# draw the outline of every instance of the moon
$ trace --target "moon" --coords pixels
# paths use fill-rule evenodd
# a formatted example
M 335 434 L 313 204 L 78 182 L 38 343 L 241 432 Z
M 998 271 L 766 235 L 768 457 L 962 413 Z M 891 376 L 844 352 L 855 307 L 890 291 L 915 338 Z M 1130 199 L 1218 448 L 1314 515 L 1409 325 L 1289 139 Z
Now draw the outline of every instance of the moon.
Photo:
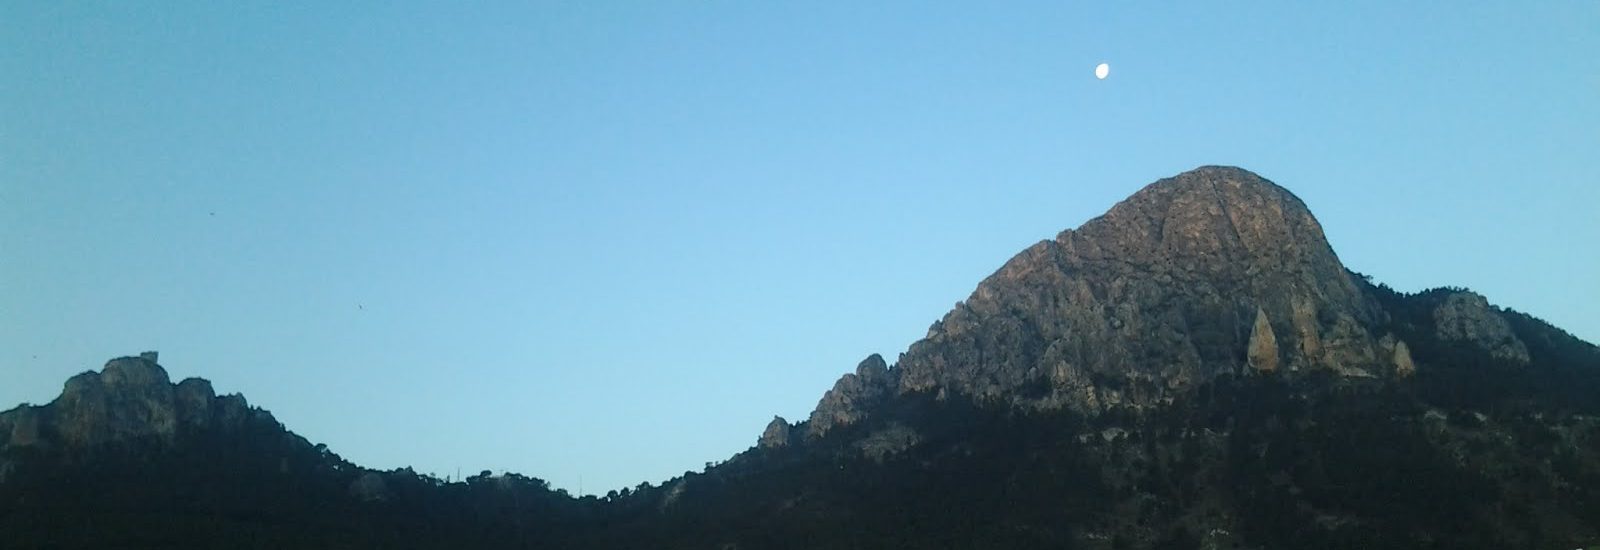
M 1094 68 L 1094 73 L 1097 78 L 1103 80 L 1109 75 L 1109 63 L 1101 63 Z

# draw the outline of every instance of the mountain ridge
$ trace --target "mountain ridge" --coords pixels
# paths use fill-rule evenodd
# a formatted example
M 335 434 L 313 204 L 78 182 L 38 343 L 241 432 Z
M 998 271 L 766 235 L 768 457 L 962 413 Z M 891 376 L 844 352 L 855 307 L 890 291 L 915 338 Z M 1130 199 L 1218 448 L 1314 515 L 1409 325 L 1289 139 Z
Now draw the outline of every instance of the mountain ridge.
M 1494 306 L 1481 295 L 1457 287 L 1402 294 L 1343 267 L 1309 208 L 1289 191 L 1242 168 L 1207 166 L 1152 183 L 1092 220 L 1027 248 L 1005 263 L 891 364 L 872 353 L 826 391 L 807 420 L 773 419 L 748 451 L 668 481 L 576 498 L 536 478 L 487 472 L 450 482 L 404 469 L 383 472 L 361 468 L 294 434 L 240 396 L 216 396 L 203 378 L 172 383 L 153 352 L 110 360 L 102 370 L 73 376 L 55 401 L 0 412 L 0 542 L 22 547 L 191 546 L 229 541 L 238 547 L 735 548 L 1352 548 L 1459 548 L 1564 547 L 1600 543 L 1600 372 L 1600 348 L 1526 314 Z M 81 529 L 79 516 L 93 518 L 97 529 Z

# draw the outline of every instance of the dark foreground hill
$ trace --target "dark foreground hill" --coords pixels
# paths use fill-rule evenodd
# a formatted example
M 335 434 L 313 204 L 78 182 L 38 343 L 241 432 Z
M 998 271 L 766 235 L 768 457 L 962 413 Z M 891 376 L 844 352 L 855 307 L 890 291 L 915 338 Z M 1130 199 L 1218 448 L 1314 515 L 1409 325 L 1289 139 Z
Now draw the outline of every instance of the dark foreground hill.
M 1008 262 L 891 364 L 873 354 L 827 392 L 805 422 L 775 419 L 752 449 L 702 471 L 597 497 L 574 498 L 534 477 L 481 475 L 451 483 L 409 471 L 368 471 L 300 438 L 238 396 L 217 397 L 203 379 L 171 383 L 152 355 L 111 360 L 101 372 L 78 375 L 52 403 L 0 412 L 0 547 L 605 548 L 1572 548 L 1600 544 L 1600 350 L 1529 315 L 1493 307 L 1482 296 L 1451 287 L 1403 295 L 1344 268 L 1306 206 L 1285 189 L 1238 168 L 1206 167 L 1151 184 L 1094 220 L 1030 247 Z

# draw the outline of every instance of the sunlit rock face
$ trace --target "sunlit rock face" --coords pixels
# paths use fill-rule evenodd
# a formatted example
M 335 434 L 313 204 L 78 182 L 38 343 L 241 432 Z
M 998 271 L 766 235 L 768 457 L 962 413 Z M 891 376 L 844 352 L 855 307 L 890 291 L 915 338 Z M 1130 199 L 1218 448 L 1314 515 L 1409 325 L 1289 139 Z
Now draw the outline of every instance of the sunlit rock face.
M 1402 341 L 1397 341 L 1393 349 L 1393 362 L 1396 374 L 1402 377 L 1409 376 L 1415 373 L 1416 367 L 1408 346 Z
M 185 430 L 237 427 L 257 417 L 270 421 L 270 414 L 251 409 L 242 397 L 235 395 L 217 397 L 208 381 L 192 377 L 174 386 L 152 351 L 135 357 L 123 357 L 111 360 L 98 372 L 86 372 L 68 379 L 60 396 L 49 404 L 38 406 L 24 405 L 0 414 L 0 430 L 6 433 L 0 440 L 0 446 L 63 445 L 73 447 L 86 447 L 111 442 L 147 437 L 170 440 Z
M 178 409 L 175 403 L 175 390 L 166 373 L 154 360 L 144 357 L 124 357 L 109 361 L 100 373 L 88 372 L 69 379 L 63 392 L 54 405 L 55 430 L 68 443 L 78 445 L 150 435 L 170 438 L 176 434 L 178 423 Z
M 1001 399 L 1038 407 L 1066 407 L 1090 413 L 1114 406 L 1144 407 L 1170 401 L 1173 392 L 1224 373 L 1325 370 L 1351 376 L 1367 376 L 1387 367 L 1390 358 L 1379 354 L 1371 328 L 1381 320 L 1381 310 L 1345 269 L 1325 239 L 1321 226 L 1302 202 L 1286 190 L 1248 171 L 1227 167 L 1205 167 L 1151 184 L 1088 223 L 1028 248 L 979 285 L 976 291 L 934 326 L 927 338 L 913 344 L 891 372 L 901 391 L 945 390 L 984 399 Z
M 1247 354 L 1248 364 L 1259 371 L 1272 372 L 1277 370 L 1279 363 L 1279 350 L 1276 342 L 1276 338 L 1268 318 L 1263 310 L 1258 308 L 1255 322 L 1252 327 Z

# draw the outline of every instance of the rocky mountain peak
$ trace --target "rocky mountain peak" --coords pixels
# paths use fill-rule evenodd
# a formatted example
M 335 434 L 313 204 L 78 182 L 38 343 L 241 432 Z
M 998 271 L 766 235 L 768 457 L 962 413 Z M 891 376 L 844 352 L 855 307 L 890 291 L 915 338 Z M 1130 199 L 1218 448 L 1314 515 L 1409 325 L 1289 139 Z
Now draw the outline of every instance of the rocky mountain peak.
M 1093 241 L 1107 251 L 1137 254 L 1139 259 L 1166 261 L 1206 255 L 1247 256 L 1281 265 L 1334 260 L 1319 223 L 1301 200 L 1289 191 L 1249 171 L 1232 167 L 1207 166 L 1149 184 L 1077 230 L 1068 230 L 1061 235 L 1075 235 Z M 1058 237 L 1057 242 L 1068 245 L 1073 240 Z
M 0 447 L 37 445 L 81 447 L 144 437 L 156 437 L 170 440 L 181 432 L 216 427 L 235 427 L 253 419 L 272 420 L 267 412 L 253 409 L 238 395 L 216 396 L 209 381 L 193 377 L 174 385 L 163 367 L 158 364 L 155 351 L 139 355 L 112 359 L 98 372 L 90 371 L 74 376 L 67 381 L 60 396 L 48 404 L 39 406 L 23 405 L 0 414 Z
M 1236 167 L 1206 166 L 1149 184 L 1098 217 L 1024 250 L 982 282 L 873 384 L 862 371 L 846 376 L 822 399 L 808 429 L 814 435 L 861 416 L 864 404 L 884 392 L 925 391 L 1004 401 L 1031 408 L 1068 408 L 1093 414 L 1110 407 L 1145 407 L 1171 401 L 1174 392 L 1222 374 L 1324 370 L 1347 376 L 1388 376 L 1412 367 L 1406 354 L 1379 342 L 1384 334 L 1374 334 L 1384 315 L 1377 302 L 1339 261 L 1312 212 L 1293 193 L 1251 172 Z
M 1134 271 L 1183 281 L 1239 284 L 1242 289 L 1264 294 L 1270 285 L 1289 285 L 1305 297 L 1351 305 L 1349 313 L 1365 321 L 1377 307 L 1371 303 L 1360 303 L 1360 291 L 1327 242 L 1319 222 L 1301 200 L 1286 189 L 1240 168 L 1207 166 L 1152 183 L 1076 230 L 1063 231 L 1053 243 L 1066 260 L 1089 264 L 1124 263 Z
M 100 382 L 109 387 L 138 388 L 150 388 L 170 385 L 170 380 L 165 370 L 157 364 L 158 352 L 145 352 L 136 357 L 123 357 L 114 359 L 108 362 L 99 374 Z M 86 373 L 92 375 L 96 373 Z

